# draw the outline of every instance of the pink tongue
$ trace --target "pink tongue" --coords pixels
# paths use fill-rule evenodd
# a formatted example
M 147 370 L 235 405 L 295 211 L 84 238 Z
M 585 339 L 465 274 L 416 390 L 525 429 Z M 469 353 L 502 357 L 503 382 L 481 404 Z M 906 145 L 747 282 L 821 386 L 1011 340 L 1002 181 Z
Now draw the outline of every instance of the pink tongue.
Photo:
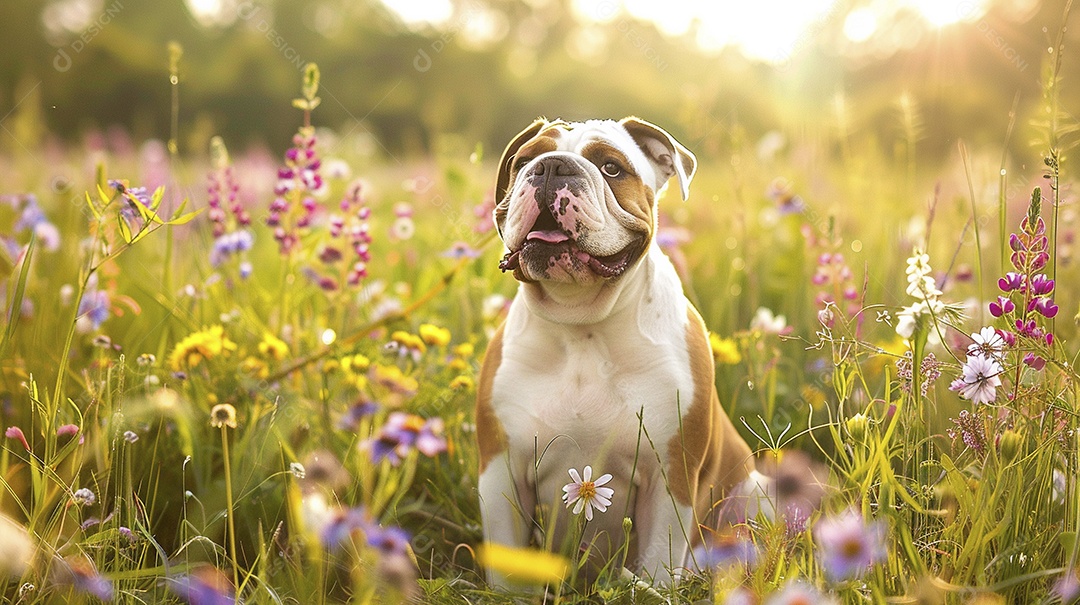
M 546 231 L 531 231 L 527 236 L 527 240 L 530 241 L 539 240 L 547 243 L 554 244 L 560 243 L 569 240 L 567 234 L 559 230 L 550 230 Z

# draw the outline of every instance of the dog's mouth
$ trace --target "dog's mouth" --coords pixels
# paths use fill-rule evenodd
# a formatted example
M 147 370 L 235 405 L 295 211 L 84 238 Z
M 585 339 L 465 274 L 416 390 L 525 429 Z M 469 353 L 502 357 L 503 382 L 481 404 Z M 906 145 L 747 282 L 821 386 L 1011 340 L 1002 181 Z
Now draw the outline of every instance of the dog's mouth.
M 531 228 L 521 248 L 508 252 L 499 264 L 500 270 L 518 272 L 523 262 L 527 264 L 533 274 L 542 274 L 545 269 L 563 260 L 571 262 L 576 266 L 586 267 L 599 277 L 607 279 L 618 277 L 626 271 L 643 249 L 644 236 L 638 237 L 618 252 L 605 256 L 595 256 L 581 249 L 576 242 L 559 224 L 550 211 L 545 209 L 541 211 L 535 223 Z

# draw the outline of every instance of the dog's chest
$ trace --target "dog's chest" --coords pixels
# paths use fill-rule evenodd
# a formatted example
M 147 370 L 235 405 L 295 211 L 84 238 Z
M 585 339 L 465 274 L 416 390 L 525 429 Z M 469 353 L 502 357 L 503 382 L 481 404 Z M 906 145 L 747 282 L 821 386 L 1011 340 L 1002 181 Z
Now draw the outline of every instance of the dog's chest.
M 693 388 L 685 342 L 678 333 L 662 343 L 650 342 L 629 325 L 612 325 L 602 329 L 568 328 L 529 331 L 506 343 L 503 358 L 493 386 L 494 407 L 511 443 L 511 451 L 527 451 L 551 449 L 580 451 L 585 465 L 601 452 L 607 457 L 632 459 L 638 444 L 648 442 L 640 427 L 644 425 L 649 437 L 663 443 L 678 430 L 681 406 L 690 404 Z

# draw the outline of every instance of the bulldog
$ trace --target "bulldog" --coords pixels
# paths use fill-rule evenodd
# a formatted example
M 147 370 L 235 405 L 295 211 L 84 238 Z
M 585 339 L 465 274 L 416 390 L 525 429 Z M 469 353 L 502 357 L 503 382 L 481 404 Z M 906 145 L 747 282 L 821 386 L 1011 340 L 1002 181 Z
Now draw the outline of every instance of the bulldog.
M 623 553 L 632 572 L 669 584 L 690 561 L 689 552 L 703 538 L 703 525 L 725 495 L 750 493 L 765 481 L 755 470 L 752 452 L 721 408 L 714 382 L 714 363 L 704 322 L 684 294 L 675 268 L 656 243 L 657 199 L 673 176 L 685 201 L 696 167 L 696 156 L 661 128 L 631 116 L 620 121 L 594 120 L 578 123 L 538 119 L 513 139 L 502 154 L 497 175 L 495 222 L 507 252 L 500 266 L 521 282 L 506 319 L 489 344 L 480 375 L 476 410 L 480 503 L 485 541 L 518 547 L 534 544 L 567 551 L 582 549 L 601 562 Z M 585 523 L 563 504 L 564 486 L 572 481 L 567 470 L 587 467 L 612 477 L 604 487 L 613 490 L 611 506 Z M 508 579 L 489 569 L 489 582 L 504 587 Z

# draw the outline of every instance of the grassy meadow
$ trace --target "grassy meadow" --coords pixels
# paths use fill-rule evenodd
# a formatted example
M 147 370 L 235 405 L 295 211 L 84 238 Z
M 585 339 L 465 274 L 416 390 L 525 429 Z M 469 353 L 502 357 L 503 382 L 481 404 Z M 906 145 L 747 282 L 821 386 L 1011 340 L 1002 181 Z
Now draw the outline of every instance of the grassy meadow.
M 953 141 L 942 159 L 924 160 L 919 148 L 936 134 L 922 128 L 919 105 L 904 97 L 881 130 L 852 129 L 843 98 L 822 112 L 819 128 L 752 136 L 734 119 L 679 139 L 703 159 L 686 203 L 669 193 L 660 203 L 660 238 L 712 333 L 721 401 L 780 488 L 779 510 L 718 531 L 699 553 L 703 569 L 671 588 L 623 574 L 616 563 L 592 585 L 571 581 L 581 553 L 488 552 L 481 543 L 473 405 L 480 360 L 517 284 L 497 269 L 503 252 L 489 222 L 497 151 L 453 139 L 426 160 L 372 161 L 349 138 L 320 125 L 318 73 L 311 67 L 297 84 L 296 136 L 266 151 L 245 151 L 219 138 L 206 150 L 185 155 L 170 142 L 132 141 L 119 132 L 67 146 L 44 144 L 0 158 L 0 267 L 5 313 L 0 345 L 0 421 L 0 601 L 14 603 L 674 603 L 1063 603 L 1080 596 L 1077 330 L 1080 284 L 1076 259 L 1076 165 L 1068 153 L 1072 122 L 1058 106 L 1057 85 L 1075 58 L 1050 54 L 1037 107 L 1011 115 L 1007 105 L 985 119 L 1001 126 L 998 143 Z M 519 594 L 492 593 L 483 580 L 484 558 L 521 578 Z

